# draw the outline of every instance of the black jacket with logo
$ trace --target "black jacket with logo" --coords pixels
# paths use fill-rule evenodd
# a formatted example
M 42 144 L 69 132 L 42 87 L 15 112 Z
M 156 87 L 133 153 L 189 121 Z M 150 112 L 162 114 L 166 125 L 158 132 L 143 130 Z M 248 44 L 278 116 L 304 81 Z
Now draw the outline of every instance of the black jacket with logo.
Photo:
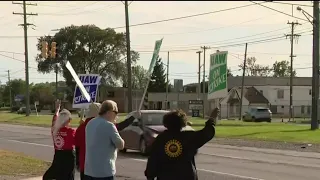
M 212 123 L 206 123 L 205 127 L 199 131 L 191 131 L 171 132 L 167 130 L 160 134 L 153 143 L 150 155 L 148 159 L 147 166 L 145 171 L 145 175 L 148 180 L 153 180 L 157 177 L 157 180 L 198 180 L 197 172 L 194 157 L 196 154 L 198 149 L 213 138 L 215 134 L 215 129 Z

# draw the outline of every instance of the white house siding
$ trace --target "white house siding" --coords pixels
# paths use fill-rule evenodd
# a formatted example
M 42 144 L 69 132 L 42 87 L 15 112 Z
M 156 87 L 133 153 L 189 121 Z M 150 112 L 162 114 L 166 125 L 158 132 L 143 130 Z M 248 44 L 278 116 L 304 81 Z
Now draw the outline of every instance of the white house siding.
M 277 114 L 280 116 L 288 116 L 289 114 L 290 102 L 290 86 L 254 86 L 256 89 L 263 93 L 263 94 L 269 101 L 271 105 L 272 106 L 276 106 L 276 111 L 275 115 Z M 312 101 L 311 92 L 311 86 L 293 86 L 293 112 L 295 117 L 306 117 L 310 116 L 311 110 L 311 99 Z M 283 98 L 279 98 L 278 95 L 278 90 L 283 90 Z M 275 109 L 272 110 L 275 111 Z

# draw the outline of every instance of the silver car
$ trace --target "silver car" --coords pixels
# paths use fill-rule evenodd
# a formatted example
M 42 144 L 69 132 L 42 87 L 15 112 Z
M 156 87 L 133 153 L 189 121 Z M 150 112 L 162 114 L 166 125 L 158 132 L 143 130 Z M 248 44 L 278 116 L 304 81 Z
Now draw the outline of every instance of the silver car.
M 148 153 L 152 144 L 157 136 L 166 129 L 163 125 L 162 120 L 163 122 L 163 116 L 170 111 L 160 110 L 141 110 L 141 119 L 139 120 L 135 119 L 133 123 L 121 131 L 119 132 L 121 136 L 124 140 L 125 142 L 125 146 L 124 150 L 121 151 L 125 153 L 127 149 L 135 150 L 139 150 L 143 155 L 149 154 Z M 182 130 L 189 131 L 194 131 L 194 129 L 189 125 Z M 129 113 L 126 118 L 130 117 L 136 111 Z
M 261 107 L 252 107 L 246 112 L 245 113 L 242 118 L 243 118 L 243 121 L 259 122 L 263 122 L 263 121 L 267 122 L 271 122 L 272 118 L 272 113 L 269 108 Z

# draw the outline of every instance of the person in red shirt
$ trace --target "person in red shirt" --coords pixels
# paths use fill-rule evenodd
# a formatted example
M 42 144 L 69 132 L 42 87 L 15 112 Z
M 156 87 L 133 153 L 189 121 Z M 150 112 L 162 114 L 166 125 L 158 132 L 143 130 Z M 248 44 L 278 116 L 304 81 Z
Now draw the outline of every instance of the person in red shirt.
M 85 139 L 85 130 L 86 126 L 90 120 L 98 116 L 100 107 L 102 105 L 99 103 L 92 103 L 89 107 L 89 112 L 88 110 L 87 118 L 84 122 L 80 124 L 76 131 L 75 138 L 76 159 L 76 164 L 77 168 L 80 173 L 80 176 L 81 180 L 85 180 L 84 175 L 85 153 L 86 148 Z M 141 114 L 139 111 L 132 116 L 119 123 L 115 124 L 119 132 L 120 131 L 132 124 L 134 120 L 140 118 Z
M 71 119 L 71 114 L 68 110 L 64 109 L 60 111 L 60 101 L 56 101 L 56 112 L 53 117 L 52 122 L 51 132 L 55 151 L 51 167 L 47 170 L 43 176 L 43 180 L 50 180 L 54 179 L 59 180 L 74 180 L 74 169 L 75 163 L 74 165 L 75 160 L 74 153 L 74 142 L 75 130 L 70 127 L 69 126 Z

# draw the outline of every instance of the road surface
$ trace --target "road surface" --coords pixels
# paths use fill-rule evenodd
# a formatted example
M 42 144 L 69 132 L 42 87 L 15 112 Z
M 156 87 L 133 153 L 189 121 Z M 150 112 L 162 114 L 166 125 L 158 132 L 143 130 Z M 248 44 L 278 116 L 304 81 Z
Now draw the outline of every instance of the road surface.
M 197 167 L 199 171 L 199 179 L 202 180 L 302 180 L 312 180 L 319 179 L 318 173 L 320 169 L 320 154 L 314 153 L 274 150 L 228 146 L 222 145 L 215 145 L 213 140 L 213 143 L 209 143 L 200 149 L 196 159 Z M 52 142 L 48 128 L 22 126 L 18 125 L 12 125 L 0 124 L 0 149 L 2 149 L 20 152 L 48 161 L 52 161 L 53 151 Z M 141 156 L 136 152 L 129 152 L 125 154 L 120 153 L 117 162 L 117 172 L 118 180 L 141 180 L 145 179 L 143 173 L 146 163 L 146 158 Z

